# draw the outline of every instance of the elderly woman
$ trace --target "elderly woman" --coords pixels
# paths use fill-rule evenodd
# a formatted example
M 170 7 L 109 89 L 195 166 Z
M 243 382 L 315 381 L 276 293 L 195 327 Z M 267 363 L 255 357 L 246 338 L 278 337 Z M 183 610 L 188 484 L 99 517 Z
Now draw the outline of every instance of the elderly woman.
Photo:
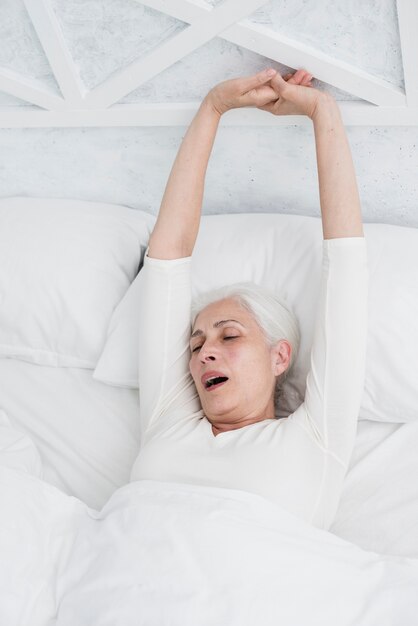
M 311 87 L 312 76 L 303 70 L 283 77 L 272 69 L 254 75 L 222 82 L 208 92 L 186 133 L 172 169 L 144 261 L 140 318 L 140 358 L 139 369 L 141 448 L 131 473 L 131 480 L 149 479 L 236 489 L 259 494 L 318 527 L 328 529 L 334 518 L 353 447 L 365 373 L 368 267 L 359 198 L 350 150 L 337 104 L 332 97 Z M 283 419 L 275 419 L 275 400 L 278 388 L 295 360 L 299 341 L 298 320 L 275 295 L 250 283 L 232 285 L 191 303 L 191 257 L 198 232 L 206 168 L 221 116 L 232 108 L 254 106 L 276 115 L 301 113 L 312 119 L 315 136 L 323 232 L 323 257 L 320 292 L 305 400 L 294 413 Z

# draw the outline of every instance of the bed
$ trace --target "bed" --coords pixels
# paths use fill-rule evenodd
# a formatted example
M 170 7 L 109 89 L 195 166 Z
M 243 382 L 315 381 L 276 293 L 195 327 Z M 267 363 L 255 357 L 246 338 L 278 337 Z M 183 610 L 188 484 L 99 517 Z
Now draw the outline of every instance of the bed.
M 129 482 L 130 471 L 140 447 L 138 412 L 141 394 L 137 375 L 141 349 L 137 342 L 136 307 L 140 293 L 142 259 L 156 217 L 124 206 L 57 199 L 12 197 L 0 200 L 0 498 L 0 624 L 14 625 L 201 624 L 371 625 L 416 624 L 418 605 L 418 356 L 418 285 L 414 271 L 418 261 L 418 230 L 384 224 L 365 224 L 369 264 L 370 292 L 366 377 L 356 442 L 336 518 L 329 531 L 318 530 L 260 496 L 237 490 L 155 481 Z M 320 218 L 282 214 L 204 215 L 193 258 L 193 288 L 195 293 L 240 280 L 253 280 L 279 291 L 296 312 L 303 337 L 296 366 L 286 382 L 278 419 L 288 416 L 303 400 L 320 274 L 322 232 Z

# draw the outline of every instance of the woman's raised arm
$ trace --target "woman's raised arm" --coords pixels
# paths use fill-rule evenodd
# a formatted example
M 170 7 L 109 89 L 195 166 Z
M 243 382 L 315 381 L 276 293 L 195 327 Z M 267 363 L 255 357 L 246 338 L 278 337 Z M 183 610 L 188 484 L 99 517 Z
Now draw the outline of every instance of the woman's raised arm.
M 230 109 L 247 106 L 258 106 L 277 98 L 275 91 L 267 84 L 276 73 L 274 69 L 270 75 L 267 69 L 253 76 L 224 81 L 212 88 L 202 102 L 183 140 L 169 176 L 156 224 L 150 238 L 148 256 L 161 259 L 173 259 L 191 256 L 197 236 L 200 220 L 206 170 L 221 116 Z
M 323 232 L 324 239 L 348 237 L 360 237 L 364 236 L 362 221 L 361 208 L 352 156 L 338 106 L 334 99 L 328 94 L 323 93 L 312 118 L 314 129 L 316 144 L 317 163 Z
M 271 85 L 275 90 L 278 97 L 275 101 L 259 107 L 276 115 L 300 114 L 309 116 L 313 123 L 315 136 L 322 221 L 324 239 L 364 236 L 360 203 L 353 162 L 347 138 L 337 103 L 331 95 L 315 89 L 310 85 L 311 75 L 304 70 L 297 70 L 293 76 L 289 75 L 282 77 L 278 74 L 271 80 Z
M 201 104 L 182 142 L 174 163 L 168 180 L 155 226 L 150 238 L 148 256 L 161 259 L 173 259 L 191 256 L 198 232 L 204 188 L 204 183 L 207 166 L 221 116 L 213 107 L 208 94 Z

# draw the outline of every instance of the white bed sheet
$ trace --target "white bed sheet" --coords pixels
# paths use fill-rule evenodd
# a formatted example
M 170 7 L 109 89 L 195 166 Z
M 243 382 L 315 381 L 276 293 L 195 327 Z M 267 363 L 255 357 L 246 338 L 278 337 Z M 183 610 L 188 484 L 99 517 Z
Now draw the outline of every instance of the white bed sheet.
M 33 626 L 89 626 L 169 624 L 173 626 L 211 626 L 215 624 L 235 626 L 272 625 L 353 626 L 415 626 L 417 612 L 418 560 L 375 554 L 314 527 L 261 496 L 238 490 L 144 480 L 129 484 L 116 491 L 100 513 L 88 508 L 84 504 L 25 472 L 8 469 L 0 464 L 0 498 L 3 507 L 0 522 L 0 623 L 15 626 L 26 624 Z
M 74 495 L 90 507 L 100 510 L 117 488 L 128 482 L 131 468 L 139 449 L 139 429 L 138 418 L 139 400 L 137 390 L 116 388 L 96 381 L 92 378 L 92 370 L 40 366 L 12 359 L 0 359 L 0 408 L 5 411 L 12 425 L 28 434 L 39 451 L 43 468 L 43 479 L 70 495 Z M 339 536 L 366 549 L 385 554 L 418 557 L 418 421 L 408 424 L 392 424 L 360 420 L 355 448 L 335 521 L 330 530 Z

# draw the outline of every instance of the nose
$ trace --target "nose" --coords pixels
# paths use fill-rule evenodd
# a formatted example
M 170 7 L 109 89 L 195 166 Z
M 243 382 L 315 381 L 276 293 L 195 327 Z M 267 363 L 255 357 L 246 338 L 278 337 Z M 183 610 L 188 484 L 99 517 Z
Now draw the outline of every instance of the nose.
M 212 355 L 207 355 L 200 359 L 202 363 L 204 363 L 208 361 L 214 361 L 215 359 L 216 358 Z
M 208 346 L 207 341 L 201 348 L 199 352 L 199 357 L 201 362 L 204 363 L 208 361 L 212 361 L 216 360 L 215 354 L 215 350 L 209 345 Z

